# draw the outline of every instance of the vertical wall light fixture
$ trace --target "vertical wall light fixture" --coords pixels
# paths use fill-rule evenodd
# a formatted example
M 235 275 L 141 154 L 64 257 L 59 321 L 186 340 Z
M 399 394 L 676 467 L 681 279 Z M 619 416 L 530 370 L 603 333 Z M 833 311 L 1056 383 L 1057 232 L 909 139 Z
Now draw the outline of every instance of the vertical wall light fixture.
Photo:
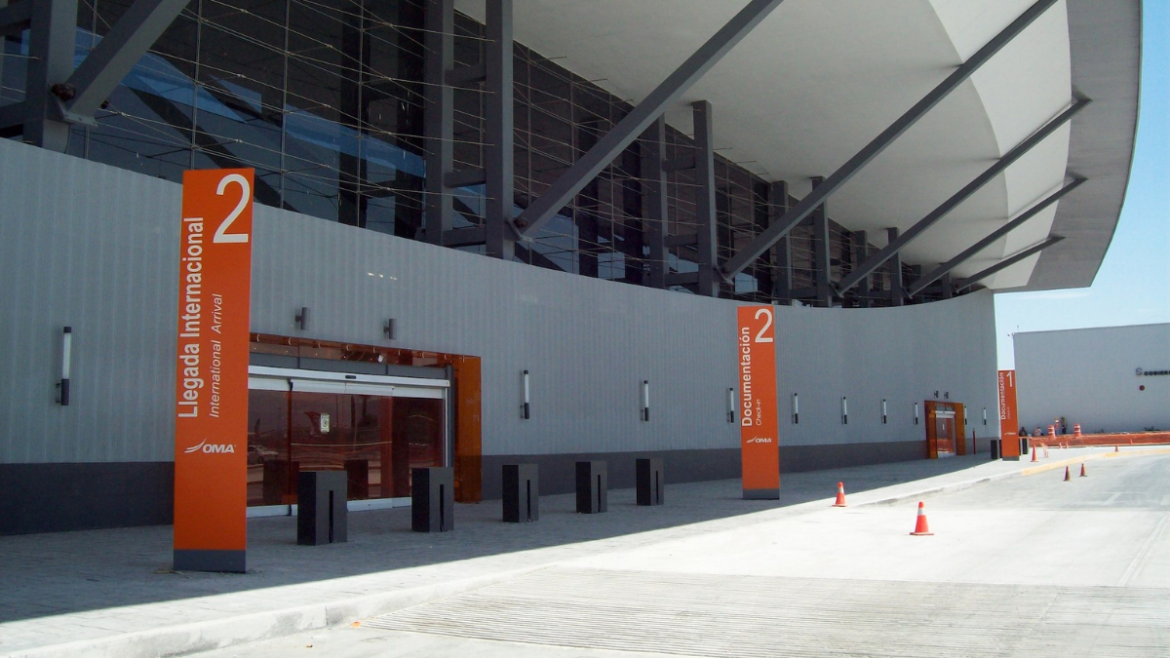
M 642 385 L 642 417 L 643 421 L 649 421 L 650 417 L 650 389 L 648 380 L 643 380 Z
M 728 388 L 727 405 L 727 418 L 729 423 L 735 423 L 735 388 Z
M 64 326 L 62 336 L 62 347 L 61 378 L 57 385 L 59 392 L 58 403 L 63 406 L 68 406 L 70 397 L 71 359 L 72 337 L 72 330 L 70 326 Z
M 987 410 L 985 406 L 983 409 L 982 415 L 983 425 L 987 425 L 988 418 L 987 417 Z
M 841 400 L 841 404 L 842 424 L 848 424 L 848 408 L 847 397 L 842 396 Z
M 797 393 L 793 393 L 792 397 L 793 401 L 793 412 L 792 416 L 793 420 L 793 424 L 799 424 L 799 397 Z
M 881 410 L 882 424 L 887 424 L 888 418 L 887 400 L 883 399 L 881 403 Z
M 392 340 L 396 339 L 396 320 L 393 318 L 388 318 L 383 328 L 383 332 L 388 340 Z
M 915 402 L 914 407 L 914 424 L 917 425 L 919 424 L 919 404 Z
M 523 400 L 521 412 L 522 416 L 522 419 L 530 419 L 530 375 L 529 370 L 522 370 L 522 386 Z
M 295 315 L 294 320 L 300 330 L 304 331 L 307 327 L 309 312 L 309 307 L 301 307 L 299 314 Z

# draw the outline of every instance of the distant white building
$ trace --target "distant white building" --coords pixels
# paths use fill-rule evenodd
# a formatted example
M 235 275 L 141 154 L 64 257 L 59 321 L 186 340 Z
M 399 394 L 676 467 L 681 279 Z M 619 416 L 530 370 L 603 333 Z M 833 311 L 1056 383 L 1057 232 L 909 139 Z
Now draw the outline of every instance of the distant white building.
M 1055 417 L 1065 417 L 1071 434 L 1073 423 L 1080 423 L 1084 432 L 1133 432 L 1151 429 L 1170 430 L 1170 324 L 1145 325 L 1022 333 L 1015 333 L 1014 341 L 1019 419 L 1031 431 L 1039 425 L 1045 430 Z

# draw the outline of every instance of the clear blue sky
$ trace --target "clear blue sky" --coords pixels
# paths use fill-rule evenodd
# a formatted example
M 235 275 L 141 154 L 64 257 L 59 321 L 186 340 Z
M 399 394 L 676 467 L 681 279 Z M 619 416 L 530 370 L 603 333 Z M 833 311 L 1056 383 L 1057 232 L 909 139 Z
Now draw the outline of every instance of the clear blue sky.
M 1140 114 L 1131 176 L 1119 223 L 1099 272 L 1090 288 L 1045 292 L 997 294 L 995 299 L 999 369 L 1014 368 L 1012 333 L 1075 328 L 1132 325 L 1170 322 L 1170 3 L 1165 0 L 1146 0 L 1143 4 L 1143 42 Z

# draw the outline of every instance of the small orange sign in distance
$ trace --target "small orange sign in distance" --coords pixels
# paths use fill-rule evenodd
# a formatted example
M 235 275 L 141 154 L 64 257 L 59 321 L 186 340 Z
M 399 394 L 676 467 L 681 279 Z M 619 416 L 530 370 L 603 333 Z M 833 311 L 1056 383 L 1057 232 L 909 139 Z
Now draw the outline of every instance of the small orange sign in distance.
M 1018 459 L 1020 455 L 1020 438 L 1018 434 L 1019 422 L 1017 411 L 1016 382 L 1016 374 L 1014 370 L 999 370 L 998 375 L 998 380 L 1000 431 L 1001 441 L 1000 445 L 1002 458 L 1013 458 Z
M 249 319 L 254 171 L 249 169 L 186 171 L 184 176 L 180 235 L 175 420 L 174 570 L 241 572 L 246 571 L 246 506 Z

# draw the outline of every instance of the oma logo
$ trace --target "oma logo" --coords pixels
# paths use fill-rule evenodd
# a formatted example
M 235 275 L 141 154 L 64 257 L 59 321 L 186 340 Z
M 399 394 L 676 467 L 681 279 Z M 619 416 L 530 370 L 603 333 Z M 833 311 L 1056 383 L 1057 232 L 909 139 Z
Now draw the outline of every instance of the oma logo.
M 185 453 L 189 454 L 197 452 L 209 453 L 229 453 L 234 454 L 234 444 L 209 444 L 205 438 L 201 443 L 185 449 Z

